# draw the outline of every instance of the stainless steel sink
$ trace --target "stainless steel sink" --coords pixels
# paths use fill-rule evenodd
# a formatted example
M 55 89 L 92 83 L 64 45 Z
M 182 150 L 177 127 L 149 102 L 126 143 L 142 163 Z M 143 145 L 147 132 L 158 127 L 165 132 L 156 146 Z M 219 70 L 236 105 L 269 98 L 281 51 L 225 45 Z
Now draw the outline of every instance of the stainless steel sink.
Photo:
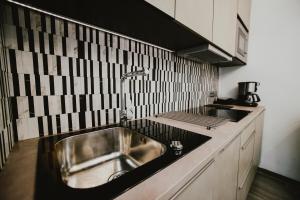
M 73 188 L 89 188 L 101 185 L 106 183 L 121 176 L 127 172 L 132 170 L 164 154 L 166 150 L 166 146 L 148 137 L 126 128 L 117 127 L 115 128 L 107 129 L 89 133 L 69 137 L 62 140 L 55 144 L 55 148 L 63 182 Z

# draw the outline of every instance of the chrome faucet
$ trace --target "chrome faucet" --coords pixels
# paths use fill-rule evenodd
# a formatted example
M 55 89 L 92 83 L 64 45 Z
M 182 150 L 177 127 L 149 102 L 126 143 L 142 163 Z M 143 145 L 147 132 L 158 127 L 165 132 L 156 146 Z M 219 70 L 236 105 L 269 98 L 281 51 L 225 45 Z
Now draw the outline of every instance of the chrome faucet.
M 147 69 L 141 69 L 143 70 L 139 70 L 131 72 L 126 73 L 121 76 L 120 89 L 120 95 L 121 101 L 120 106 L 121 104 L 120 115 L 120 119 L 121 123 L 125 121 L 126 122 L 127 120 L 132 118 L 130 115 L 130 118 L 127 114 L 127 109 L 125 104 L 124 95 L 124 83 L 127 78 L 137 76 L 144 76 L 150 73 L 149 72 Z

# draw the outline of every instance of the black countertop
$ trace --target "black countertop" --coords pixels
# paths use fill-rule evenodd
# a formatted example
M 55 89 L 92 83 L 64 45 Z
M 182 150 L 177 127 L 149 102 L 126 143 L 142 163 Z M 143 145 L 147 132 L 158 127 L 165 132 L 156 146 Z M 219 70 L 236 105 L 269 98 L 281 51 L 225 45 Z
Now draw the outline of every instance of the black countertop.
M 212 138 L 210 137 L 194 133 L 188 131 L 152 121 L 144 119 L 142 120 L 131 121 L 123 127 L 132 129 L 138 132 L 164 144 L 167 148 L 166 152 L 161 156 L 133 170 L 126 173 L 118 178 L 111 181 L 103 185 L 92 188 L 84 189 L 75 189 L 68 186 L 62 181 L 54 147 L 57 142 L 67 137 L 114 127 L 119 127 L 122 125 L 118 124 L 68 133 L 40 139 L 38 146 L 38 155 L 36 177 L 36 182 L 35 199 L 111 199 L 121 194 L 145 179 L 161 170 Z M 169 147 L 172 140 L 180 140 L 184 147 L 181 155 L 175 155 L 173 150 Z

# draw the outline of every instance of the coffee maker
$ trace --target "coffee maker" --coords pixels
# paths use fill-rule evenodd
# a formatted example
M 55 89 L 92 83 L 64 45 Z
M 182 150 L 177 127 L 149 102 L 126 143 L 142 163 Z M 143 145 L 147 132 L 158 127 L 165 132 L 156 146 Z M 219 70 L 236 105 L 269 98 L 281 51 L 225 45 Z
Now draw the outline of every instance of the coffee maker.
M 238 85 L 238 97 L 237 104 L 239 105 L 246 106 L 255 107 L 258 105 L 257 102 L 260 102 L 260 97 L 256 94 L 257 90 L 257 87 L 261 84 L 258 82 L 239 82 Z

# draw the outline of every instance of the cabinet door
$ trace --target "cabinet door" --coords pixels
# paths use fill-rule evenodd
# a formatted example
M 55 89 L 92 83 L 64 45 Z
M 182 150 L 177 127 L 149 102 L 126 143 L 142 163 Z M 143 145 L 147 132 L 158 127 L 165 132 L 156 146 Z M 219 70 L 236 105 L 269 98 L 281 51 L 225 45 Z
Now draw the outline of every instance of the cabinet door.
M 175 0 L 144 0 L 147 2 L 156 7 L 167 14 L 174 18 L 175 12 Z
M 237 185 L 238 168 L 239 154 L 240 140 L 240 136 L 235 139 L 228 145 L 221 150 L 219 154 L 216 158 L 216 174 L 217 180 L 215 190 L 215 195 L 214 199 L 217 200 L 232 200 L 236 199 Z
M 253 158 L 254 166 L 257 167 L 259 165 L 260 161 L 261 154 L 262 136 L 263 132 L 264 118 L 264 113 L 263 113 L 259 115 L 256 120 L 255 137 L 255 141 L 254 154 Z
M 248 29 L 249 31 L 250 24 L 250 20 L 251 4 L 251 0 L 238 0 L 238 13 L 243 22 Z
M 214 0 L 214 10 L 213 31 L 213 43 L 232 55 L 235 55 L 236 39 L 237 14 L 237 0 Z
M 213 194 L 215 185 L 215 161 L 212 160 L 212 161 L 207 164 L 195 177 L 191 180 L 180 190 L 175 195 L 172 199 L 181 200 L 209 200 L 213 200 Z
M 205 38 L 210 41 L 212 41 L 212 34 L 213 12 L 213 0 L 176 0 L 175 15 L 175 19 L 186 26 L 192 30 L 196 32 Z

